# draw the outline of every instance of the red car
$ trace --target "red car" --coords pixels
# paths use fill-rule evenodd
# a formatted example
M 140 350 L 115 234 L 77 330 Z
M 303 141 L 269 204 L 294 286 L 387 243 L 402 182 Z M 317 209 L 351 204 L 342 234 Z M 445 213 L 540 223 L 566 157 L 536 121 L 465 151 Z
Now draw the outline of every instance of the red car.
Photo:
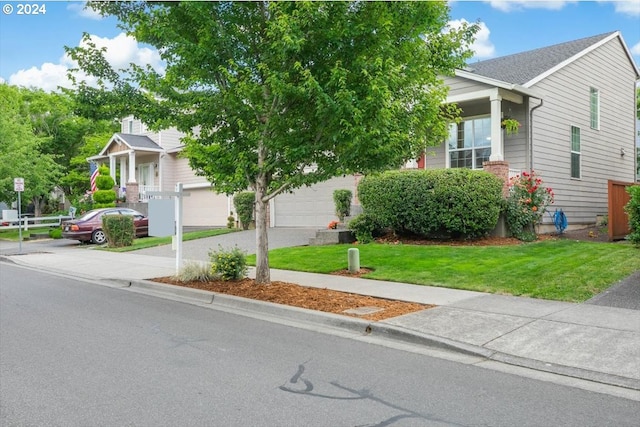
M 134 224 L 136 233 L 136 237 L 143 237 L 148 236 L 148 218 L 138 211 L 128 208 L 117 208 L 109 208 L 95 209 L 87 212 L 79 218 L 63 222 L 62 225 L 62 237 L 64 238 L 99 244 L 105 243 L 107 239 L 105 233 L 102 229 L 102 217 L 106 215 L 126 215 L 133 216 Z

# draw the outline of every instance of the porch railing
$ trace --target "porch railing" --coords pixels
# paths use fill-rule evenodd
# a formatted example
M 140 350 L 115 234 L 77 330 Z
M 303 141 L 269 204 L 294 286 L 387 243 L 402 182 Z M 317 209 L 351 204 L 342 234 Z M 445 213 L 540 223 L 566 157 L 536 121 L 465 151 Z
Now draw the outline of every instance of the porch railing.
M 159 186 L 147 185 L 140 185 L 138 190 L 139 192 L 139 201 L 142 202 L 148 202 L 149 199 L 154 198 L 148 194 L 148 192 L 159 191 L 161 191 L 160 190 Z

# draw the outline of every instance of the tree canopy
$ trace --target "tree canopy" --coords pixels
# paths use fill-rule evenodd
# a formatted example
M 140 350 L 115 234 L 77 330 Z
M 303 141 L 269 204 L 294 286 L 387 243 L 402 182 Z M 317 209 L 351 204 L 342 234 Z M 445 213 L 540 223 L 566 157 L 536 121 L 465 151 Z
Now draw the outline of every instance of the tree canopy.
M 57 163 L 54 155 L 42 152 L 42 147 L 45 141 L 34 134 L 32 125 L 27 114 L 28 107 L 23 96 L 24 91 L 6 84 L 0 84 L 0 201 L 11 203 L 17 199 L 17 195 L 14 191 L 13 179 L 19 177 L 24 178 L 25 185 L 22 200 L 33 202 L 37 215 L 62 174 L 62 167 Z
M 447 28 L 449 10 L 445 2 L 355 2 L 94 2 L 89 5 L 103 14 L 116 16 L 125 30 L 140 42 L 157 47 L 166 66 L 164 73 L 132 65 L 128 70 L 112 70 L 99 49 L 87 42 L 87 47 L 67 49 L 83 71 L 98 78 L 104 86 L 96 89 L 78 81 L 78 96 L 86 101 L 87 110 L 99 115 L 98 99 L 111 113 L 133 114 L 155 129 L 174 126 L 186 134 L 184 153 L 195 171 L 213 183 L 215 190 L 229 194 L 248 189 L 255 191 L 257 254 L 256 280 L 260 283 L 269 283 L 266 203 L 279 193 L 348 173 L 366 173 L 398 166 L 417 155 L 428 146 L 441 143 L 457 110 L 443 104 L 447 91 L 440 78 L 463 66 L 476 28 L 475 24 L 455 30 Z

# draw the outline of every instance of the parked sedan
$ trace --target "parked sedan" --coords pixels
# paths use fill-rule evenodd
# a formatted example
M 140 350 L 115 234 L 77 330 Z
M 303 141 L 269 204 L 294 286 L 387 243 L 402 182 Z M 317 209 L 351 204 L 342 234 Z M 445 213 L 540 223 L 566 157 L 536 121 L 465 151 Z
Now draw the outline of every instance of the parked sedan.
M 143 237 L 148 235 L 148 218 L 138 211 L 128 208 L 109 208 L 95 209 L 87 212 L 79 218 L 63 222 L 62 225 L 62 237 L 65 238 L 98 244 L 102 244 L 106 242 L 106 235 L 102 228 L 102 218 L 106 215 L 128 215 L 133 217 L 136 234 L 136 237 Z

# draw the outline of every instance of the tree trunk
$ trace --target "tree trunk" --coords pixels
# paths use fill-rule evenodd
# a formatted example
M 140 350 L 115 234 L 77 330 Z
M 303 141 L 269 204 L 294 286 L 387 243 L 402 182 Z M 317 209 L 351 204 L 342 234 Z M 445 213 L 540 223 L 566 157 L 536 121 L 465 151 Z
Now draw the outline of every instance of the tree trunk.
M 255 209 L 256 243 L 256 284 L 270 284 L 270 272 L 268 256 L 268 239 L 267 216 L 267 205 L 268 201 L 264 201 L 267 189 L 266 184 L 266 177 L 260 177 L 257 181 L 255 195 Z

